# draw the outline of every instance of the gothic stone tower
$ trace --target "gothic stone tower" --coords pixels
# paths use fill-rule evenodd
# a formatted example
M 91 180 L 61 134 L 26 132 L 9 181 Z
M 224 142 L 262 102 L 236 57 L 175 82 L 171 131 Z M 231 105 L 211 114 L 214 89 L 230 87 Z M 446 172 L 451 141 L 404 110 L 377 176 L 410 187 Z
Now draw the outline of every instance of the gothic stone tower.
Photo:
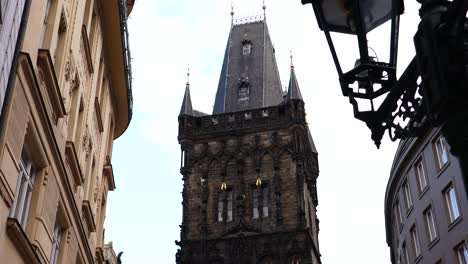
M 318 165 L 317 152 L 306 122 L 304 104 L 292 65 L 287 95 L 283 95 L 272 44 L 265 19 L 240 23 L 234 23 L 230 32 L 215 101 L 213 115 L 208 115 L 192 109 L 188 82 L 179 118 L 179 140 L 182 152 L 181 173 L 183 177 L 183 221 L 181 227 L 181 240 L 175 242 L 180 248 L 176 255 L 177 263 L 203 264 L 216 263 L 248 264 L 265 263 L 273 264 L 294 263 L 320 263 L 318 236 L 318 220 L 316 215 L 317 199 L 316 180 L 318 176 Z

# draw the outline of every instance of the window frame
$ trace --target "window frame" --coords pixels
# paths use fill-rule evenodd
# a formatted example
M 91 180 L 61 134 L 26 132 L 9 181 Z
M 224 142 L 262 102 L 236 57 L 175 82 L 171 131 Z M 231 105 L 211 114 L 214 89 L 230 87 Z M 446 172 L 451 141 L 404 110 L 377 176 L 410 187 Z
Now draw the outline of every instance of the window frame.
M 459 205 L 455 188 L 452 182 L 443 190 L 444 199 L 448 217 L 450 225 L 451 224 L 458 220 L 460 217 L 461 219 L 461 214 Z M 457 214 L 456 215 L 454 209 L 456 209 Z M 454 191 L 451 194 L 450 191 Z M 455 205 L 455 208 L 452 206 Z
M 459 264 L 463 264 L 468 263 L 468 249 L 464 241 L 463 242 L 457 245 L 454 250 L 455 250 L 455 252 L 456 258 Z
M 233 188 L 228 186 L 225 190 L 218 192 L 217 205 L 217 215 L 216 220 L 218 223 L 227 222 L 232 222 L 234 218 L 234 214 L 233 207 L 234 203 L 233 199 L 234 195 Z
M 35 182 L 37 173 L 36 172 L 36 167 L 32 158 L 27 149 L 23 148 L 19 162 L 19 172 L 17 177 L 17 181 L 15 195 L 13 203 L 10 209 L 9 217 L 17 220 L 21 227 L 25 230 L 27 225 L 28 219 L 34 187 Z
M 270 213 L 269 214 L 270 206 L 270 189 L 268 185 L 262 185 L 262 207 L 261 205 L 262 211 L 262 218 L 266 218 L 269 217 Z M 266 203 L 266 207 L 265 205 Z
M 259 197 L 260 195 L 257 186 L 254 185 L 253 189 L 252 190 L 252 219 L 258 219 L 260 218 L 259 203 Z
M 50 260 L 50 264 L 57 264 L 58 262 L 60 252 L 61 246 L 60 248 L 62 236 L 62 228 L 60 224 L 61 223 L 56 222 L 54 227 L 54 231 L 52 237 L 52 242 Z
M 402 251 L 403 263 L 406 264 L 410 264 L 409 257 L 408 248 L 406 244 L 406 242 L 405 240 L 402 244 Z
M 450 160 L 448 151 L 448 147 L 445 138 L 441 135 L 440 134 L 434 142 L 435 154 L 439 171 L 443 169 L 449 162 Z M 445 162 L 444 160 L 445 157 Z
M 430 206 L 424 210 L 424 218 L 426 229 L 426 233 L 429 243 L 430 244 L 435 241 L 438 237 L 438 233 L 437 224 L 435 218 L 434 213 L 431 206 Z
M 396 221 L 396 225 L 398 229 L 398 233 L 400 232 L 402 224 L 403 224 L 403 218 L 401 210 L 401 207 L 398 199 L 394 202 L 393 210 L 395 217 Z
M 252 50 L 252 44 L 250 42 L 246 42 L 242 44 L 242 55 L 247 55 L 251 54 Z
M 219 192 L 218 191 L 217 208 L 217 222 L 224 222 L 224 200 L 225 192 L 223 191 Z
M 414 167 L 415 168 L 415 172 L 418 185 L 418 189 L 420 194 L 427 189 L 429 185 L 424 162 L 422 158 L 420 158 L 416 163 Z M 424 185 L 422 184 L 424 181 Z
M 404 201 L 406 209 L 407 214 L 413 206 L 413 201 L 411 193 L 410 185 L 407 177 L 403 182 L 402 185 L 402 189 Z
M 228 188 L 226 191 L 226 201 L 225 199 L 226 207 L 226 221 L 229 222 L 233 221 L 233 192 L 232 188 Z
M 421 251 L 420 243 L 418 233 L 416 227 L 416 225 L 413 225 L 410 230 L 411 237 L 414 250 L 414 257 L 415 261 L 418 257 L 420 257 L 422 252 Z

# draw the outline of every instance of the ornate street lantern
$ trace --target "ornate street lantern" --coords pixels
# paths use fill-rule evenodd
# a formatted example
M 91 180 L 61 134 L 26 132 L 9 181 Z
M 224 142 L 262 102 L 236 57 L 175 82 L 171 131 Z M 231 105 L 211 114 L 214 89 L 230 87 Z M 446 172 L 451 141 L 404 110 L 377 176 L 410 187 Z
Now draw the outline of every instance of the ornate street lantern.
M 372 137 L 378 147 L 385 130 L 382 126 L 380 108 L 373 103 L 377 98 L 389 92 L 396 83 L 396 69 L 399 23 L 399 18 L 404 9 L 402 0 L 302 0 L 303 4 L 311 3 L 320 28 L 325 34 L 339 77 L 343 95 L 350 98 L 350 102 L 353 106 L 354 114 L 356 118 L 365 122 L 372 131 Z M 335 32 L 356 35 L 358 41 L 360 58 L 356 62 L 355 67 L 348 72 L 343 73 L 330 32 Z M 389 63 L 377 61 L 375 57 L 369 56 L 367 38 L 367 33 L 391 19 L 392 25 L 390 39 L 390 59 Z M 360 110 L 356 99 L 370 100 L 370 110 Z

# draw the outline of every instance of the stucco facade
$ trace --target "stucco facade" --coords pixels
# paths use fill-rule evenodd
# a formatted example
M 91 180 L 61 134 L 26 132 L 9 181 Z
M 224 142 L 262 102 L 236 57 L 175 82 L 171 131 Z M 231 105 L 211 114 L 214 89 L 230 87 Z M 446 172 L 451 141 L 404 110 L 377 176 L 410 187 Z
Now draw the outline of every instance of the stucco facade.
M 392 263 L 427 263 L 431 264 L 454 263 L 468 263 L 468 199 L 458 159 L 449 153 L 449 147 L 439 129 L 428 129 L 426 134 L 418 138 L 407 139 L 401 142 L 395 156 L 385 198 L 385 213 L 387 237 Z
M 24 39 L 18 57 L 16 72 L 12 85 L 11 96 L 6 106 L 4 120 L 0 135 L 0 257 L 3 263 L 104 263 L 104 223 L 108 192 L 114 190 L 115 186 L 112 164 L 112 141 L 123 133 L 131 120 L 131 84 L 126 21 L 134 1 L 107 0 L 31 0 L 29 14 L 24 25 Z

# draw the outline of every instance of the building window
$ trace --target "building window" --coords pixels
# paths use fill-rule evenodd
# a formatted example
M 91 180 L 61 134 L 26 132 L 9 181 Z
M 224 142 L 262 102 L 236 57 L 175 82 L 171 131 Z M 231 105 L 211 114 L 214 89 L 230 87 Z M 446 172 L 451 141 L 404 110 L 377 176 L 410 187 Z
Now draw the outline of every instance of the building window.
M 50 10 L 51 0 L 47 0 L 46 5 L 46 7 L 44 19 L 41 32 L 41 36 L 40 41 L 42 49 L 43 48 L 45 47 L 44 42 L 44 40 L 46 32 L 48 21 L 49 14 Z
M 227 221 L 232 221 L 233 217 L 233 211 L 232 200 L 233 196 L 232 194 L 232 190 L 227 190 Z
M 451 185 L 444 191 L 445 195 L 445 198 L 448 212 L 451 224 L 453 222 L 460 217 L 459 207 L 457 202 L 455 189 L 454 189 L 453 185 Z
M 25 150 L 23 150 L 21 156 L 19 167 L 19 174 L 17 182 L 15 194 L 15 198 L 10 212 L 10 217 L 17 219 L 20 225 L 25 229 L 27 222 L 28 215 L 30 206 L 34 183 L 35 177 L 35 170 L 33 162 L 31 158 Z
M 435 147 L 437 160 L 439 169 L 443 168 L 443 167 L 448 161 L 448 152 L 447 145 L 443 136 L 440 136 L 435 142 Z
M 415 167 L 418 184 L 419 192 L 421 192 L 426 188 L 427 184 L 427 177 L 425 171 L 424 163 L 423 163 L 422 159 L 418 161 Z
M 411 236 L 414 249 L 414 257 L 415 259 L 419 257 L 421 254 L 419 239 L 416 228 L 416 226 L 413 226 L 410 231 L 411 232 Z
M 255 219 L 259 218 L 259 212 L 258 208 L 259 204 L 259 195 L 258 190 L 255 186 L 253 190 L 253 218 Z
M 262 216 L 264 217 L 268 217 L 269 215 L 269 190 L 268 186 L 265 186 L 261 189 L 263 189 L 263 203 L 262 208 L 263 208 L 262 212 Z
M 405 241 L 402 245 L 402 264 L 410 264 L 409 259 L 408 251 L 406 245 Z
M 430 242 L 434 241 L 437 237 L 437 230 L 433 212 L 432 213 L 432 209 L 429 207 L 424 213 L 424 215 L 426 226 L 427 233 L 428 239 Z
M 406 209 L 408 210 L 412 207 L 412 203 L 411 192 L 409 184 L 407 180 L 405 180 L 405 182 L 403 184 L 403 192 L 405 201 Z
M 252 193 L 252 214 L 253 212 L 252 219 L 256 219 L 260 217 L 260 211 L 261 213 L 261 217 L 265 218 L 269 216 L 269 189 L 267 185 L 265 184 L 260 185 L 262 186 L 253 186 Z M 261 205 L 260 203 L 261 200 Z
M 460 245 L 455 249 L 458 261 L 459 264 L 468 264 L 468 249 L 464 243 L 463 243 Z
M 61 233 L 61 225 L 58 223 L 56 223 L 54 227 L 54 231 L 52 239 L 52 249 L 51 253 L 50 264 L 57 264 L 58 262 L 59 253 L 60 249 Z
M 222 222 L 223 221 L 224 199 L 224 192 L 220 192 L 218 195 L 218 218 L 217 216 L 218 222 Z
M 232 221 L 233 219 L 233 202 L 232 197 L 233 199 L 233 194 L 232 189 L 228 189 L 225 191 L 223 191 L 218 194 L 218 222 L 223 222 L 225 217 L 223 216 L 226 216 L 226 221 Z
M 243 55 L 246 55 L 251 53 L 251 43 L 247 43 L 249 42 L 245 43 L 242 46 L 242 51 Z
M 394 214 L 396 225 L 397 228 L 399 229 L 402 223 L 402 216 L 400 207 L 398 199 L 395 203 L 394 208 Z M 398 234 L 399 232 L 399 230 L 395 230 L 397 231 Z

